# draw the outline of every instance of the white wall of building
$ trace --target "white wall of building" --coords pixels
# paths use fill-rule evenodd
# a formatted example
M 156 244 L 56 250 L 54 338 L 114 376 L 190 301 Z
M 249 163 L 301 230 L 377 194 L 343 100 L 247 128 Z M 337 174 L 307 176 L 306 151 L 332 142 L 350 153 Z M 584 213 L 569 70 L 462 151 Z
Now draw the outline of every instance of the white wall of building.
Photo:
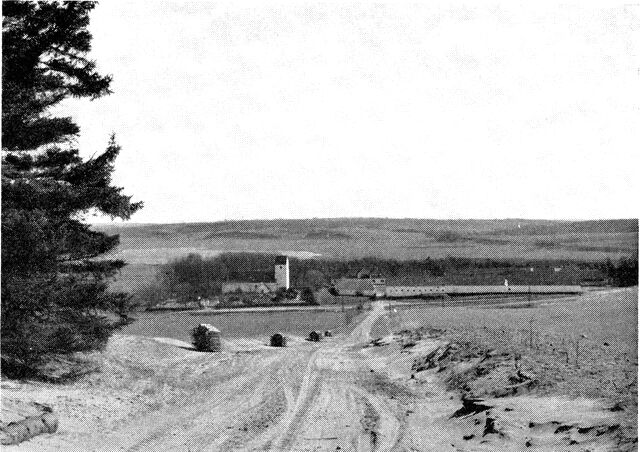
M 289 289 L 290 287 L 289 259 L 287 257 L 284 264 L 276 263 L 275 268 L 275 278 L 278 288 L 282 288 Z

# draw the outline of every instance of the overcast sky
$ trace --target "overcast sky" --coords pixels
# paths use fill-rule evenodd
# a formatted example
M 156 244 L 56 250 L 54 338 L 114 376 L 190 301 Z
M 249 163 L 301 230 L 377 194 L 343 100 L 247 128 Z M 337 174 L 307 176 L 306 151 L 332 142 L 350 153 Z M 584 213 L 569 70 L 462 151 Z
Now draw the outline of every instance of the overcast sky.
M 69 101 L 61 108 L 75 117 L 82 129 L 79 144 L 85 157 L 104 149 L 112 130 L 124 150 L 116 163 L 115 182 L 146 205 L 131 221 L 138 222 L 211 221 L 229 219 L 330 217 L 349 216 L 455 218 L 609 218 L 637 216 L 637 160 L 640 118 L 640 7 L 602 1 L 599 5 L 529 6 L 512 2 L 455 5 L 441 4 L 314 2 L 246 3 L 112 2 L 104 1 L 92 12 L 93 56 L 102 72 L 113 74 L 113 95 L 94 101 Z

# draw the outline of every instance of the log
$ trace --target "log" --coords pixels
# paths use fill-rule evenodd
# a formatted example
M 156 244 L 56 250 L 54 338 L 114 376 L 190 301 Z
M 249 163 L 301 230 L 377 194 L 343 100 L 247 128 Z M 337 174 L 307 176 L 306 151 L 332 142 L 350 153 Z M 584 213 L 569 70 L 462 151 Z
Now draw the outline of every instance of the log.
M 22 420 L 10 423 L 0 429 L 0 444 L 5 445 L 15 445 L 41 434 L 48 433 L 53 433 L 57 431 L 58 427 L 58 418 L 53 412 L 47 412 L 41 415 L 30 416 Z

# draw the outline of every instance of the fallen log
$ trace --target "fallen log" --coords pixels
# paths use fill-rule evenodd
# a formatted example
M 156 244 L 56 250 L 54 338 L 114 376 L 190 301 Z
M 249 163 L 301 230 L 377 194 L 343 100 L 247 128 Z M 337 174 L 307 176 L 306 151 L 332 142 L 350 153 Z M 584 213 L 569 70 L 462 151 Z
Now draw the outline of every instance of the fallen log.
M 9 423 L 0 427 L 0 444 L 5 445 L 15 445 L 41 434 L 48 433 L 53 433 L 57 431 L 58 425 L 58 418 L 53 412 L 46 412 L 42 415 L 30 416 L 22 420 Z

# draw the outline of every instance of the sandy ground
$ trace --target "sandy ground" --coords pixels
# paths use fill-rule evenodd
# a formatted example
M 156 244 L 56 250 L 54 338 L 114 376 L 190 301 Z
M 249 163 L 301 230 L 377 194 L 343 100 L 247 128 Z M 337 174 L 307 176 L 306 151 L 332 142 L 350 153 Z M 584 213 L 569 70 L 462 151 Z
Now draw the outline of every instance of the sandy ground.
M 25 451 L 68 450 L 105 451 L 201 451 L 251 450 L 264 451 L 356 451 L 589 450 L 616 450 L 615 441 L 607 428 L 616 424 L 615 415 L 601 401 L 524 396 L 491 400 L 492 411 L 458 418 L 450 417 L 462 406 L 458 395 L 445 391 L 437 373 L 426 371 L 412 378 L 411 367 L 416 355 L 427 353 L 442 343 L 426 338 L 410 350 L 402 350 L 392 338 L 387 338 L 385 347 L 370 347 L 370 329 L 379 317 L 387 315 L 383 301 L 379 301 L 352 333 L 313 343 L 293 337 L 286 348 L 271 348 L 257 340 L 236 340 L 224 342 L 224 353 L 211 354 L 194 352 L 188 344 L 173 339 L 114 336 L 106 352 L 100 355 L 102 371 L 68 386 L 3 382 L 2 403 L 36 401 L 52 405 L 61 418 L 58 433 L 38 437 L 6 450 Z M 494 419 L 499 433 L 486 432 L 487 417 Z

